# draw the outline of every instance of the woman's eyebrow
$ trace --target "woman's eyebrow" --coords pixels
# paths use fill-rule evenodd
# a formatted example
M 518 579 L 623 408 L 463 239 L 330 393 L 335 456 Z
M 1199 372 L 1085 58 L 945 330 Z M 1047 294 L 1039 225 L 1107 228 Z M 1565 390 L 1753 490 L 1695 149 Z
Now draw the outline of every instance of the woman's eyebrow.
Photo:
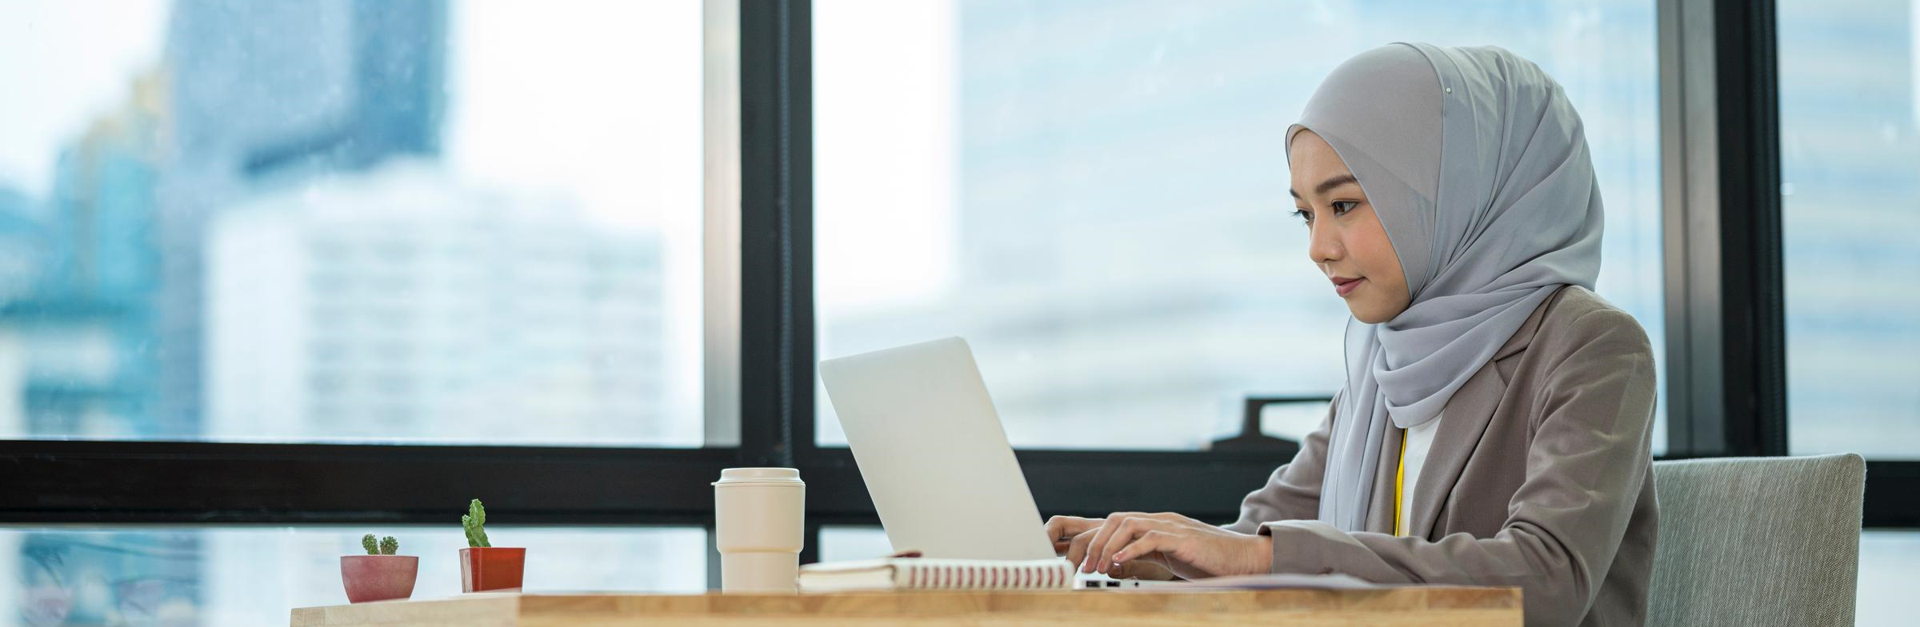
M 1323 194 L 1332 189 L 1347 184 L 1352 183 L 1357 184 L 1357 180 L 1352 174 L 1341 174 L 1327 179 L 1316 185 L 1314 190 L 1316 195 Z
M 1329 178 L 1321 182 L 1314 187 L 1314 193 L 1317 195 L 1323 194 L 1330 190 L 1343 185 L 1351 183 L 1357 184 L 1357 180 L 1352 174 L 1341 174 Z M 1302 196 L 1295 190 L 1289 189 L 1289 193 L 1297 200 Z

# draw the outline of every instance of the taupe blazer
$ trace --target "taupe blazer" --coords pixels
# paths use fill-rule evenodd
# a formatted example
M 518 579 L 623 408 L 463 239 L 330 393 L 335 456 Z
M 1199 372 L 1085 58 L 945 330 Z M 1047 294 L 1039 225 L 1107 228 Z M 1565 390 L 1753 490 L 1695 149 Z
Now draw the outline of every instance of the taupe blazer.
M 1527 626 L 1642 625 L 1656 537 L 1657 511 L 1651 467 L 1650 438 L 1655 400 L 1655 369 L 1650 343 L 1637 321 L 1587 289 L 1566 286 L 1551 297 L 1447 403 L 1415 490 L 1406 537 L 1392 536 L 1393 486 L 1400 441 L 1399 429 L 1388 430 L 1363 532 L 1347 533 L 1315 520 L 1332 415 L 1305 440 L 1293 461 L 1275 471 L 1267 485 L 1244 498 L 1239 520 L 1226 528 L 1272 535 L 1274 573 L 1345 573 L 1373 582 L 1518 586 L 1522 591 Z

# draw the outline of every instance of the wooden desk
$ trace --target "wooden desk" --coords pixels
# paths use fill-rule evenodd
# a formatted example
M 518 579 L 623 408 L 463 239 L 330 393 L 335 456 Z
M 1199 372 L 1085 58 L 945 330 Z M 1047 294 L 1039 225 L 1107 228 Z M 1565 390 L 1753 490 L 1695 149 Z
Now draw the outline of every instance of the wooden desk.
M 1516 588 L 1407 587 L 1377 590 L 1168 591 L 882 592 L 805 595 L 657 595 L 635 594 L 558 595 L 473 595 L 442 600 L 377 603 L 292 610 L 292 627 L 590 627 L 680 625 L 712 627 L 803 626 L 959 625 L 1007 627 L 1121 624 L 1130 627 L 1189 625 L 1228 626 L 1521 626 L 1521 592 Z

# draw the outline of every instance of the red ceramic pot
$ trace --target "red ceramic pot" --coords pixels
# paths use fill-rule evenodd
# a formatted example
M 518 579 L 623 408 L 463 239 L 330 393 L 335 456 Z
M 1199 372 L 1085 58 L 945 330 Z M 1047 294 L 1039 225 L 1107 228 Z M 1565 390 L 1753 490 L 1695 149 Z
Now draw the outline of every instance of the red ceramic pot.
M 484 548 L 460 548 L 462 583 L 462 592 L 499 591 L 519 591 L 522 587 L 525 553 L 525 548 L 488 547 Z
M 346 594 L 350 602 L 357 603 L 410 598 L 416 581 L 418 562 L 418 556 L 382 555 L 351 555 L 341 557 L 341 571 Z

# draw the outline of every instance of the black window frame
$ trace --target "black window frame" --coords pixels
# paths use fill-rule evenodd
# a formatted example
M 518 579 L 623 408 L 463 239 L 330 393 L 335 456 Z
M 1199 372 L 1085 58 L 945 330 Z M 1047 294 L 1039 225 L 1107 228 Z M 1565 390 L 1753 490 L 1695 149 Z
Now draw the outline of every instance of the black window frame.
M 772 465 L 798 467 L 809 485 L 806 561 L 817 560 L 820 526 L 879 523 L 848 449 L 815 445 L 812 165 L 811 4 L 808 0 L 738 0 L 740 243 L 739 444 L 698 449 L 24 440 L 0 441 L 0 463 L 10 471 L 0 486 L 0 524 L 451 524 L 468 498 L 484 498 L 496 523 L 519 525 L 713 526 L 711 481 L 726 467 Z M 1773 3 L 1730 0 L 1658 0 L 1661 54 L 1663 206 L 1665 225 L 1670 458 L 1786 455 L 1786 427 L 1776 48 Z M 1093 515 L 1122 510 L 1176 511 L 1207 520 L 1231 520 L 1244 496 L 1298 449 L 1282 444 L 1181 452 L 1022 449 L 1016 452 L 1043 513 Z M 1920 529 L 1920 461 L 1869 461 L 1864 527 Z

